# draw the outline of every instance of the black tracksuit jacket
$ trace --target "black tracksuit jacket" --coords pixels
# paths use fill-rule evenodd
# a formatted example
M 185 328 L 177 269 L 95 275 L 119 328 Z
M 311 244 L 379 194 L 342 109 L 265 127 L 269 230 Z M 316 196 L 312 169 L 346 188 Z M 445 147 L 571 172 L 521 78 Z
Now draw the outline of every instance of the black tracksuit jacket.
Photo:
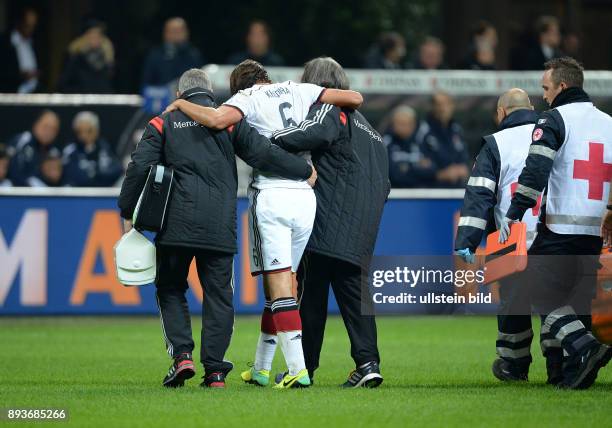
M 289 151 L 298 152 L 310 149 L 313 163 L 318 173 L 318 180 L 314 188 L 317 199 L 317 211 L 312 233 L 305 250 L 339 259 L 367 268 L 372 256 L 385 203 L 390 190 L 388 156 L 381 137 L 358 111 L 353 111 L 318 103 L 312 107 L 305 121 L 300 124 L 274 133 L 272 142 Z

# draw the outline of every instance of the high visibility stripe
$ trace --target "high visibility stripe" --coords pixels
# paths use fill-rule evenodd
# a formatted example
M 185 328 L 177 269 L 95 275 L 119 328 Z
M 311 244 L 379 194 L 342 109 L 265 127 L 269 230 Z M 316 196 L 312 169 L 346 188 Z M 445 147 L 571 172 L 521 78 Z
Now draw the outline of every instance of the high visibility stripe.
M 468 181 L 467 185 L 477 187 L 484 187 L 494 192 L 496 187 L 496 182 L 488 178 L 484 177 L 470 177 Z
M 567 324 L 560 328 L 559 333 L 557 333 L 557 337 L 562 336 L 560 337 L 565 337 L 570 334 L 584 329 L 585 328 L 583 324 L 578 319 Z
M 526 236 L 526 240 L 529 241 L 534 241 L 537 235 L 537 232 L 535 231 L 527 231 Z
M 468 217 L 460 217 L 458 224 L 458 226 L 468 226 L 475 227 L 482 230 L 485 230 L 487 223 L 488 222 L 484 219 L 479 218 L 475 217 L 471 217 L 467 216 Z
M 562 307 L 561 307 L 554 310 L 547 316 L 547 318 L 551 317 L 553 318 L 553 322 L 560 318 L 564 316 L 571 315 L 575 315 L 575 312 L 571 306 L 567 305 Z M 552 323 L 549 324 L 552 325 Z
M 598 227 L 601 225 L 602 219 L 599 217 L 588 216 L 568 215 L 550 214 L 546 214 L 546 224 L 571 225 L 578 225 L 583 226 Z
M 542 192 L 532 188 L 525 186 L 519 183 L 516 189 L 516 192 L 536 201 Z
M 532 329 L 529 329 L 519 333 L 506 333 L 498 332 L 498 336 L 497 340 L 509 342 L 513 343 L 517 343 L 529 338 L 533 337 L 533 333 Z
M 510 358 L 515 359 L 522 358 L 530 356 L 530 348 L 528 347 L 517 349 L 512 349 L 504 347 L 497 347 L 496 349 L 499 356 L 503 358 Z
M 532 144 L 529 149 L 529 155 L 534 154 L 543 156 L 548 158 L 554 160 L 556 156 L 556 151 L 550 148 L 540 145 L 534 145 Z
M 561 348 L 561 346 L 560 341 L 559 341 L 555 339 L 545 339 L 540 342 L 541 349 L 543 353 L 550 349 L 557 348 Z

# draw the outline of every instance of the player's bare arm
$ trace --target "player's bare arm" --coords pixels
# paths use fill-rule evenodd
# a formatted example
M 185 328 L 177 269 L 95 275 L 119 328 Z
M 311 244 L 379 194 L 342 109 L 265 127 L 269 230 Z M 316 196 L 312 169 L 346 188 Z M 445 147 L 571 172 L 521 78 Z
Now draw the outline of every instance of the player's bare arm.
M 350 90 L 330 89 L 325 89 L 321 96 L 319 100 L 323 103 L 335 105 L 339 107 L 344 107 L 354 109 L 358 109 L 362 105 L 363 101 L 363 96 L 359 92 Z
M 317 172 L 314 166 L 312 166 L 312 173 L 310 177 L 309 177 L 307 181 L 309 185 L 313 188 L 315 186 L 317 178 L 318 178 Z
M 224 129 L 238 122 L 242 119 L 242 114 L 238 109 L 228 106 L 223 105 L 218 108 L 207 107 L 198 105 L 182 99 L 176 99 L 166 110 L 166 112 L 173 111 L 178 109 L 195 121 L 206 127 L 219 130 Z

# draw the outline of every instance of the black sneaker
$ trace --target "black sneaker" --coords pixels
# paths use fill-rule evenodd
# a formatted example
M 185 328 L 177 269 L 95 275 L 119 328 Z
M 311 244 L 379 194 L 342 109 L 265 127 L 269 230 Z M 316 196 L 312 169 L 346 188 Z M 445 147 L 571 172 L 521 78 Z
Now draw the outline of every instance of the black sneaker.
M 347 380 L 341 387 L 346 388 L 359 388 L 357 387 L 376 388 L 383 382 L 383 378 L 380 373 L 379 364 L 373 360 L 364 366 L 356 369 L 351 372 Z
M 176 357 L 163 381 L 163 386 L 174 388 L 184 386 L 184 381 L 191 378 L 195 375 L 195 368 L 191 353 L 183 353 Z
M 547 381 L 546 383 L 552 385 L 559 385 L 563 380 L 563 356 L 561 352 L 561 355 L 551 355 L 546 357 Z
M 597 344 L 582 352 L 573 360 L 577 362 L 577 369 L 565 377 L 564 381 L 559 385 L 561 388 L 576 389 L 587 389 L 595 382 L 599 369 L 603 368 L 612 358 L 612 347 L 601 344 Z
M 495 377 L 501 381 L 528 381 L 528 366 L 526 367 L 520 366 L 509 362 L 501 358 L 497 358 L 494 362 L 492 366 L 492 371 Z
M 199 385 L 203 387 L 214 388 L 225 388 L 225 374 L 222 372 L 213 372 L 203 377 L 204 381 Z
M 233 368 L 233 364 L 225 360 L 224 363 L 227 363 L 227 367 L 220 371 L 206 372 L 200 385 L 201 387 L 216 388 L 225 388 L 225 380 L 228 374 Z

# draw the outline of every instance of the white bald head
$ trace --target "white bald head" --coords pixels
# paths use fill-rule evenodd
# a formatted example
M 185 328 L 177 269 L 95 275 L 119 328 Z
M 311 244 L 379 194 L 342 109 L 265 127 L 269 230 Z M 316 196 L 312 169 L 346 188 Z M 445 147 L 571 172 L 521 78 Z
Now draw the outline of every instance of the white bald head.
M 504 93 L 498 100 L 497 107 L 497 115 L 498 125 L 506 117 L 513 112 L 522 109 L 533 110 L 534 108 L 530 101 L 528 94 L 523 90 L 519 88 L 512 88 Z

